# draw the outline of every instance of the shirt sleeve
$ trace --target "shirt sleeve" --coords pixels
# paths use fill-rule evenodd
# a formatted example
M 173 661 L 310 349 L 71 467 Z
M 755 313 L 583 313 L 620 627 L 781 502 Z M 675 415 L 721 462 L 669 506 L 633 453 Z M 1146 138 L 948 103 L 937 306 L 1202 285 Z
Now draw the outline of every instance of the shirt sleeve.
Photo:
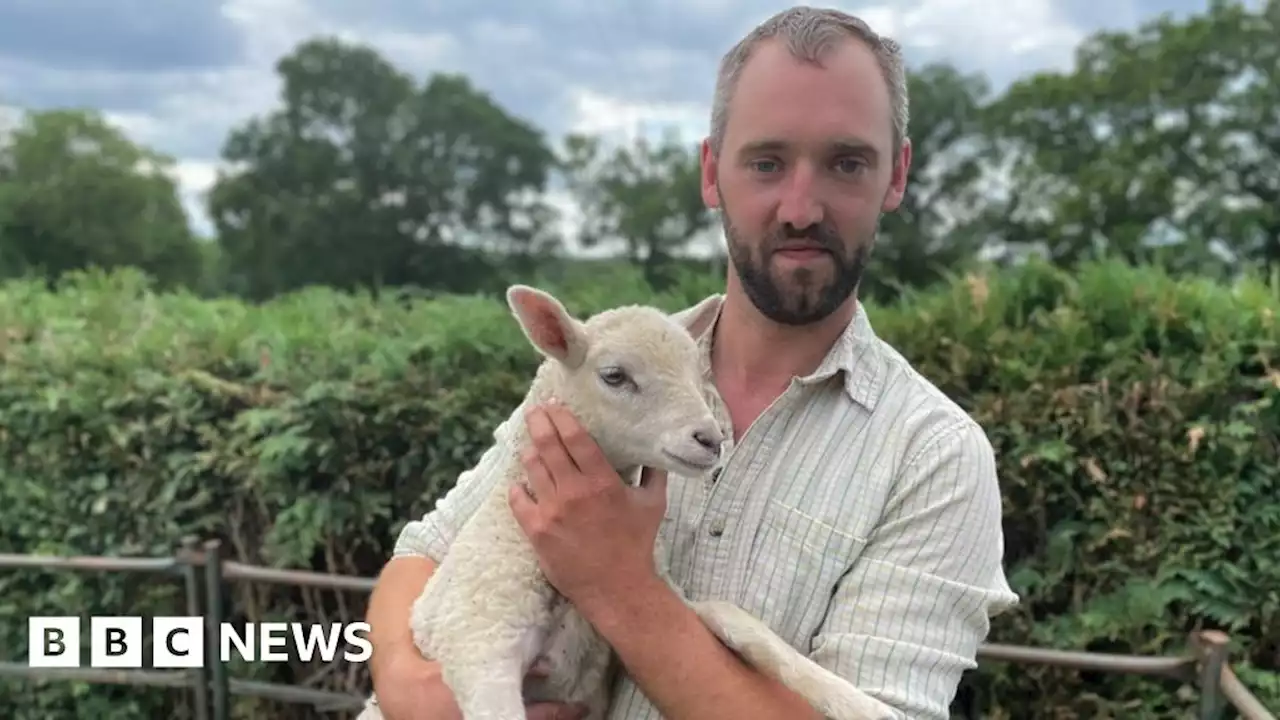
M 993 449 L 980 425 L 967 420 L 934 437 L 910 457 L 887 505 L 882 523 L 874 530 L 863 553 L 837 587 L 828 613 L 814 640 L 811 658 L 899 711 L 905 719 L 948 720 L 950 706 L 964 671 L 976 667 L 976 653 L 989 632 L 991 618 L 1015 605 L 1019 600 L 1007 583 L 1003 567 L 1002 507 Z
M 435 507 L 421 518 L 408 522 L 399 534 L 393 550 L 393 556 L 425 556 L 439 563 L 462 526 L 503 478 L 506 456 L 509 451 L 508 437 L 514 422 L 523 422 L 523 411 L 519 408 L 493 432 L 495 443 L 485 451 L 476 465 L 460 474 L 454 486 L 444 496 L 437 500 Z

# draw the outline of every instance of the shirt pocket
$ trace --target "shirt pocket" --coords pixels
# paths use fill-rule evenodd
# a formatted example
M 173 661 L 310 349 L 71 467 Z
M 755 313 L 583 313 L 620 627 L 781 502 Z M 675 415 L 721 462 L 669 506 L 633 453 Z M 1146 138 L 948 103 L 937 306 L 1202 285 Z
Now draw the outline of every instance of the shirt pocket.
M 769 626 L 786 642 L 806 653 L 810 651 L 812 640 L 827 613 L 829 602 L 839 581 L 852 565 L 866 544 L 866 540 L 823 519 L 774 500 L 765 511 L 747 565 L 746 581 L 742 588 L 741 606 Z

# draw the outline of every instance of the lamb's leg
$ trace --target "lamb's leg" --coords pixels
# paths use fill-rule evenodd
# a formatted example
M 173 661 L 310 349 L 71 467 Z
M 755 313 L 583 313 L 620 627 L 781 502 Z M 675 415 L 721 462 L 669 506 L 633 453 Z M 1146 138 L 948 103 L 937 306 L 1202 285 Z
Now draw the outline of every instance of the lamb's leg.
M 443 672 L 444 683 L 450 687 L 464 720 L 526 720 L 525 700 L 522 691 L 523 669 L 527 662 L 518 655 L 518 648 L 513 647 L 506 656 L 500 658 L 490 653 L 488 658 L 469 658 L 465 661 L 445 668 Z
M 540 607 L 535 596 L 520 599 L 513 607 L 516 611 L 504 617 L 491 609 L 470 607 L 460 598 L 452 597 L 446 611 L 437 616 L 430 616 L 433 609 L 446 607 L 442 605 L 429 606 L 424 602 L 415 606 L 415 618 L 431 617 L 435 624 L 429 632 L 421 633 L 423 655 L 440 660 L 443 683 L 449 688 L 465 720 L 525 720 L 524 678 L 544 640 L 548 616 L 545 606 Z M 516 589 L 506 587 L 507 599 L 515 599 L 521 594 Z
M 583 616 L 567 601 L 560 597 L 553 610 L 553 623 L 534 665 L 544 677 L 530 682 L 527 687 L 526 698 L 532 701 L 554 701 L 586 704 L 588 708 L 587 720 L 603 720 L 609 704 L 609 673 L 612 654 L 610 647 Z
M 574 700 L 586 705 L 587 711 L 583 720 L 606 720 L 611 704 L 612 679 L 613 655 L 606 644 L 603 654 L 591 663 L 591 669 L 584 676 L 581 695 Z
M 813 707 L 831 720 L 878 720 L 898 717 L 894 710 L 797 651 L 780 638 L 766 625 L 739 607 L 727 602 L 705 601 L 689 603 L 704 624 L 727 646 L 753 667 L 769 676 L 808 700 Z
M 575 611 L 570 613 L 575 623 L 580 623 L 581 640 L 585 643 L 579 670 L 578 692 L 574 696 L 574 701 L 584 703 L 588 709 L 585 720 L 604 720 L 609 712 L 615 671 L 617 666 L 613 649 L 586 619 Z
M 454 540 L 451 549 L 412 606 L 409 625 L 420 653 L 441 663 L 442 678 L 467 720 L 525 720 L 525 705 L 522 692 L 524 676 L 536 656 L 551 620 L 549 606 L 555 592 L 539 573 L 538 561 L 511 515 L 504 490 L 494 490 Z
M 578 687 L 571 701 L 584 704 L 588 709 L 584 720 L 605 720 L 610 707 L 612 684 L 613 655 L 611 647 L 597 636 L 593 635 L 596 640 L 589 645 L 581 663 Z

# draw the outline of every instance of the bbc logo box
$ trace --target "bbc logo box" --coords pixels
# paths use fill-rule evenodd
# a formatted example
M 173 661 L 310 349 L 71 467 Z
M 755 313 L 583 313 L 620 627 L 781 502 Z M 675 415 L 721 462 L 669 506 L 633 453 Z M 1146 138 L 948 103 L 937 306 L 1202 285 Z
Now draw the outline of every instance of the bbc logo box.
M 89 624 L 89 666 L 103 668 L 143 668 L 144 629 L 142 617 L 134 616 L 93 616 Z M 50 616 L 29 618 L 28 664 L 32 667 L 60 668 L 79 667 L 83 665 L 81 634 L 82 622 L 78 616 Z M 204 665 L 204 627 L 202 617 L 163 617 L 152 618 L 151 664 L 157 668 L 195 668 Z
M 332 662 L 338 655 L 348 662 L 366 662 L 373 650 L 367 636 L 370 627 L 365 622 L 321 624 L 274 622 L 245 624 L 240 630 L 228 623 L 219 623 L 212 639 L 206 637 L 205 619 L 198 616 L 161 616 L 150 619 L 150 641 L 141 616 L 94 616 L 89 621 L 89 666 L 103 668 L 144 668 L 144 647 L 150 647 L 150 665 L 157 668 L 203 668 L 215 649 L 220 662 L 230 662 L 233 654 L 248 662 L 289 662 L 290 639 L 299 659 L 305 662 L 317 655 L 323 662 Z M 83 623 L 78 616 L 46 616 L 29 618 L 28 662 L 31 667 L 83 667 Z

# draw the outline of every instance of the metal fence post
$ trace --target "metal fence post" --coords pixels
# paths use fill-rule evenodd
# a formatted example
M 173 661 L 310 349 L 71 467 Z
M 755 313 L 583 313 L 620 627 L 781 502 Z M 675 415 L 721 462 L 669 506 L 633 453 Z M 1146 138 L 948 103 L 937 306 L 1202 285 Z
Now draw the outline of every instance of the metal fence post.
M 205 606 L 207 655 L 212 674 L 213 720 L 230 720 L 228 679 L 226 668 L 220 658 L 220 625 L 224 617 L 222 602 L 222 573 L 220 549 L 220 542 L 215 539 L 204 542 L 206 608 Z
M 192 536 L 185 536 L 178 554 L 178 558 L 185 583 L 186 611 L 189 616 L 201 616 L 200 579 L 196 565 L 198 557 L 197 539 Z M 205 662 L 191 670 L 195 708 L 195 717 L 199 720 L 210 720 L 208 670 L 207 666 L 209 654 L 205 651 Z
M 1198 715 L 1199 720 L 1220 720 L 1225 707 L 1225 700 L 1221 681 L 1228 651 L 1229 639 L 1225 633 L 1215 630 L 1207 630 L 1192 635 L 1192 643 L 1196 653 L 1199 666 L 1198 681 L 1200 692 Z

